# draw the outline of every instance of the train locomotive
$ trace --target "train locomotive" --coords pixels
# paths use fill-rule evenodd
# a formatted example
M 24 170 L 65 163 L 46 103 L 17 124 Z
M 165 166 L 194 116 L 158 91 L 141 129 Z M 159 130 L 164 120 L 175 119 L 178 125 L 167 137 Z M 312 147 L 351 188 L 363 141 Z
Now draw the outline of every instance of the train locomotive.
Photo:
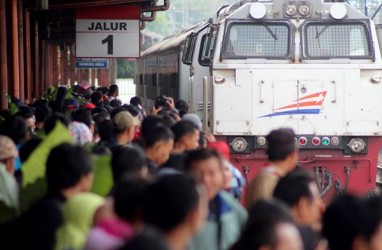
M 230 145 L 231 161 L 250 180 L 267 162 L 265 151 L 267 142 L 265 137 L 271 130 L 282 127 L 289 127 L 295 130 L 300 153 L 298 166 L 312 172 L 323 197 L 327 200 L 337 194 L 348 192 L 365 195 L 373 192 L 377 185 L 378 161 L 382 140 L 382 64 L 380 47 L 381 41 L 380 28 L 370 19 L 345 2 L 324 2 L 320 0 L 261 0 L 255 1 L 242 1 L 236 4 L 219 8 L 208 21 L 201 23 L 168 38 L 144 52 L 138 61 L 136 81 L 137 94 L 144 97 L 146 106 L 152 106 L 156 97 L 162 94 L 189 101 L 192 110 L 202 118 L 205 130 L 214 134 L 218 140 L 224 140 Z

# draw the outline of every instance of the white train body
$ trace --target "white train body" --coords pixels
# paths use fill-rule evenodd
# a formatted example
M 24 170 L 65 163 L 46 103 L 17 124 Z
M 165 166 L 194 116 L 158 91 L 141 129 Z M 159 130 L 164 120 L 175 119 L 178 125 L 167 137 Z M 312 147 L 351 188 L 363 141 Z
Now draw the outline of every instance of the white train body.
M 379 45 L 378 29 L 372 21 L 347 3 L 325 3 L 320 0 L 283 0 L 263 1 L 243 1 L 233 6 L 224 6 L 206 23 L 165 41 L 159 47 L 174 43 L 172 71 L 158 63 L 152 74 L 175 71 L 178 75 L 176 85 L 178 89 L 175 94 L 157 89 L 156 95 L 147 96 L 148 82 L 138 81 L 138 93 L 150 101 L 160 94 L 166 94 L 189 101 L 193 110 L 204 119 L 204 129 L 210 131 L 220 140 L 226 141 L 231 147 L 231 160 L 250 180 L 266 162 L 266 136 L 271 130 L 283 127 L 293 128 L 297 136 L 296 140 L 300 147 L 299 165 L 313 172 L 322 193 L 331 197 L 336 192 L 350 191 L 364 194 L 375 187 L 379 152 L 382 142 L 382 63 Z M 146 64 L 150 58 L 156 57 L 156 62 L 163 60 L 170 64 L 163 49 L 158 48 L 144 53 L 138 67 L 138 79 L 145 79 L 145 74 L 151 70 Z

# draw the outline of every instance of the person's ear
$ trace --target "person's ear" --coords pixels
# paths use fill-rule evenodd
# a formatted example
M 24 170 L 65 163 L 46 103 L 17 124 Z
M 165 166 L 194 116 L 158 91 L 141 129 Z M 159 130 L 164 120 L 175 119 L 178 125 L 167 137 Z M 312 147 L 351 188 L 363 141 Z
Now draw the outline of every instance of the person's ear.
M 361 236 L 357 236 L 354 240 L 352 244 L 352 250 L 366 250 L 368 249 L 368 245 L 366 240 L 365 238 Z

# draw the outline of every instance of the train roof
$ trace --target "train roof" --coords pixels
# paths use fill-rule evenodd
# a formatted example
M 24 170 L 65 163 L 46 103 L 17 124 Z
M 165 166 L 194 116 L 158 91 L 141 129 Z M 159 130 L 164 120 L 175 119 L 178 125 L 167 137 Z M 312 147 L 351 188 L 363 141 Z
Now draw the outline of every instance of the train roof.
M 141 57 L 145 57 L 150 55 L 172 50 L 173 49 L 179 48 L 186 39 L 188 35 L 194 32 L 197 33 L 208 25 L 208 22 L 204 22 L 201 24 L 199 24 L 188 29 L 181 31 L 181 32 L 166 38 L 162 41 L 154 45 L 143 52 Z

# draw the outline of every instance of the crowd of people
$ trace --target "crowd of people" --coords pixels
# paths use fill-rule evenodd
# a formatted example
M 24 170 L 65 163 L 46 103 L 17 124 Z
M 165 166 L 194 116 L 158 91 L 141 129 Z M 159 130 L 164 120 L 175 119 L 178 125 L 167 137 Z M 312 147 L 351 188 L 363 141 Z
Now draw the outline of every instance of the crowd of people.
M 324 204 L 315 181 L 310 173 L 296 167 L 298 156 L 293 130 L 286 128 L 274 130 L 267 136 L 269 166 L 263 168 L 257 176 L 246 185 L 244 178 L 230 161 L 230 148 L 226 142 L 216 140 L 213 135 L 203 133 L 201 119 L 191 112 L 187 102 L 183 100 L 174 101 L 171 97 L 159 96 L 149 113 L 145 111 L 141 96 L 132 97 L 129 104 L 123 104 L 118 98 L 118 85 L 95 89 L 87 84 L 76 85 L 72 94 L 64 87 L 59 87 L 53 94 L 55 98 L 51 100 L 39 99 L 27 105 L 14 98 L 10 101 L 15 108 L 0 111 L 0 249 L 70 250 L 292 250 L 375 250 L 382 249 L 382 197 L 364 198 L 348 195 L 336 198 L 331 204 Z M 102 185 L 106 192 L 95 192 L 94 185 Z M 95 167 L 95 160 L 98 156 L 106 159 Z M 33 192 L 32 185 L 38 183 L 39 190 Z M 24 198 L 29 195 L 29 202 L 25 206 Z M 34 167 L 40 164 L 42 168 Z

